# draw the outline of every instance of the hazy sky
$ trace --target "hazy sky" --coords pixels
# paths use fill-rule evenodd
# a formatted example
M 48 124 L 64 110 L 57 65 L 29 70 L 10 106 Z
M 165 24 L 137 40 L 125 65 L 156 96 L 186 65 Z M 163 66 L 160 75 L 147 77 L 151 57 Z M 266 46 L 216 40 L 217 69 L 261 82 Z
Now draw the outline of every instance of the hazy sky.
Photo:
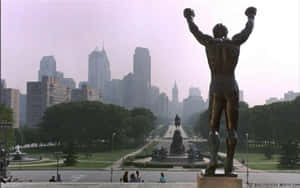
M 199 45 L 188 30 L 186 22 L 182 15 L 183 9 L 187 7 L 194 8 L 196 15 L 195 21 L 203 32 L 210 34 L 214 24 L 221 22 L 229 28 L 229 37 L 240 31 L 244 26 L 247 20 L 244 11 L 249 5 L 256 6 L 258 10 L 254 30 L 248 41 L 241 48 L 241 53 L 236 73 L 240 89 L 244 90 L 244 97 L 251 105 L 262 104 L 271 96 L 282 97 L 284 92 L 291 90 L 298 91 L 300 86 L 299 79 L 300 64 L 298 56 L 299 48 L 299 5 L 298 0 L 225 0 L 103 0 L 2 0 L 2 63 L 2 73 L 9 87 L 20 89 L 23 94 L 26 90 L 26 81 L 37 80 L 40 59 L 46 55 L 55 55 L 58 70 L 64 72 L 65 77 L 73 77 L 77 82 L 88 79 L 88 54 L 98 45 L 101 49 L 103 40 L 111 66 L 112 78 L 122 78 L 129 72 L 133 71 L 133 54 L 136 46 L 149 47 L 152 60 L 152 83 L 171 96 L 171 90 L 176 79 L 180 91 L 179 96 L 181 100 L 187 96 L 189 87 L 193 86 L 200 88 L 205 100 L 207 97 L 210 75 L 204 48 Z

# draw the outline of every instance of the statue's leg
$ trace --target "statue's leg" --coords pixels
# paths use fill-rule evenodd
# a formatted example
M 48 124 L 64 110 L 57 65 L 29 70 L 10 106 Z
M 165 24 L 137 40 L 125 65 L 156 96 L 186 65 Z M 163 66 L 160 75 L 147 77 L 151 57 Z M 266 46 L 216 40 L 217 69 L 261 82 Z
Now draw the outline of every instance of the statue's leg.
M 211 176 L 215 174 L 215 171 L 217 167 L 217 154 L 219 149 L 220 141 L 219 135 L 218 133 L 220 124 L 220 120 L 222 112 L 224 105 L 224 99 L 222 96 L 215 94 L 211 94 L 213 95 L 210 95 L 209 109 L 210 123 L 209 121 L 210 126 L 209 129 L 210 129 L 208 138 L 210 155 L 210 161 L 207 167 L 205 174 Z
M 233 167 L 233 162 L 236 144 L 237 144 L 237 137 L 238 139 L 237 130 L 238 117 L 239 111 L 238 112 L 239 105 L 239 101 L 238 94 L 239 93 L 235 92 L 227 95 L 226 98 L 227 99 L 225 112 L 228 135 L 226 140 L 227 148 L 227 155 L 225 165 L 225 175 L 229 175 L 228 176 L 232 175 Z

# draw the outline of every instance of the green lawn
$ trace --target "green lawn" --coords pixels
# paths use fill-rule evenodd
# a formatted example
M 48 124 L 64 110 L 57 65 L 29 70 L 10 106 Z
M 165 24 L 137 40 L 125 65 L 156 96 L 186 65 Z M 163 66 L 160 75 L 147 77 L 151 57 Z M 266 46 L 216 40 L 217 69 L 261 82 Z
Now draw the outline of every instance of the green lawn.
M 249 153 L 248 156 L 249 168 L 253 169 L 262 170 L 276 170 L 280 169 L 278 167 L 280 155 L 276 154 L 273 155 L 271 159 L 267 159 L 264 155 L 263 153 Z M 235 156 L 235 158 L 241 162 L 243 158 L 246 162 L 246 153 L 236 153 Z
M 125 155 L 132 152 L 136 150 L 137 149 L 122 149 L 124 150 L 119 150 L 111 152 L 104 152 L 90 153 L 92 154 L 88 159 L 84 153 L 79 154 L 78 157 L 79 160 L 99 161 L 114 161 L 118 160 Z
M 157 146 L 159 142 L 155 141 L 150 144 L 139 153 L 135 156 L 137 157 L 144 156 L 151 156 L 152 154 L 153 149 Z
M 38 161 L 24 162 L 10 162 L 10 165 L 24 165 L 39 164 L 44 164 L 49 163 L 56 162 L 56 160 L 44 160 L 42 161 Z
M 42 153 L 36 152 L 34 153 L 27 153 L 29 157 L 40 158 L 40 157 L 45 158 L 52 159 L 50 160 L 55 160 L 55 156 L 54 153 L 48 153 L 40 152 Z
M 276 154 L 272 155 L 272 158 L 271 159 L 267 159 L 264 155 L 263 153 L 249 153 L 248 156 L 249 163 L 252 162 L 250 163 L 257 162 L 262 163 L 277 162 L 279 161 L 280 155 Z M 246 159 L 247 154 L 245 153 L 236 153 L 234 157 L 240 161 L 244 158 L 245 161 Z
M 68 167 L 63 164 L 60 164 L 60 169 L 97 169 L 104 168 L 110 166 L 113 162 L 118 160 L 125 155 L 134 151 L 136 150 L 134 149 L 122 149 L 124 150 L 119 150 L 112 152 L 103 152 L 91 153 L 90 157 L 87 158 L 85 154 L 83 153 L 78 154 L 78 163 L 74 166 Z M 39 154 L 35 153 L 34 156 L 38 156 L 42 155 L 45 158 L 51 158 L 51 160 L 43 161 L 39 161 L 24 163 L 11 163 L 18 166 L 9 169 L 56 169 L 56 164 L 52 164 L 55 162 L 53 154 L 49 153 L 41 153 Z M 22 166 L 22 164 L 31 164 L 33 165 L 29 167 L 27 166 Z M 34 164 L 46 164 L 43 166 L 34 166 Z M 47 166 L 46 163 L 51 163 Z M 32 157 L 34 155 L 28 154 Z

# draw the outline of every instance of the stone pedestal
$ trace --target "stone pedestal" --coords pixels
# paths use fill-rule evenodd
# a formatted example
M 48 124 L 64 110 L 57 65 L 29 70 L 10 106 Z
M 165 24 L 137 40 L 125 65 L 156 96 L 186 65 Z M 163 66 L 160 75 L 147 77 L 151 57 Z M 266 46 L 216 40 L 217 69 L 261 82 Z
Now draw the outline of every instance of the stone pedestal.
M 197 188 L 242 188 L 242 179 L 240 179 L 236 177 L 228 177 L 224 176 L 210 177 L 202 176 L 198 174 L 197 177 Z

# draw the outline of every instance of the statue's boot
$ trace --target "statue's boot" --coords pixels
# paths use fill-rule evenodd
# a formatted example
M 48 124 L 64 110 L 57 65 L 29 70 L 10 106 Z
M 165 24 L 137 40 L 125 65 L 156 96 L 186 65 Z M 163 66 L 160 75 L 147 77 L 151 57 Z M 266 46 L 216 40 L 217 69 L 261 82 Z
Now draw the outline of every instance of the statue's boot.
M 224 169 L 226 177 L 227 176 L 232 176 L 233 168 L 233 162 L 235 149 L 237 142 L 237 135 L 236 131 L 229 131 L 228 134 L 228 136 L 226 140 L 227 148 L 227 153 L 225 165 L 225 169 Z
M 208 138 L 210 154 L 210 161 L 206 169 L 205 174 L 205 175 L 210 176 L 211 176 L 215 175 L 215 171 L 217 167 L 217 154 L 219 149 L 220 141 L 218 132 L 214 131 L 209 133 L 209 138 Z

